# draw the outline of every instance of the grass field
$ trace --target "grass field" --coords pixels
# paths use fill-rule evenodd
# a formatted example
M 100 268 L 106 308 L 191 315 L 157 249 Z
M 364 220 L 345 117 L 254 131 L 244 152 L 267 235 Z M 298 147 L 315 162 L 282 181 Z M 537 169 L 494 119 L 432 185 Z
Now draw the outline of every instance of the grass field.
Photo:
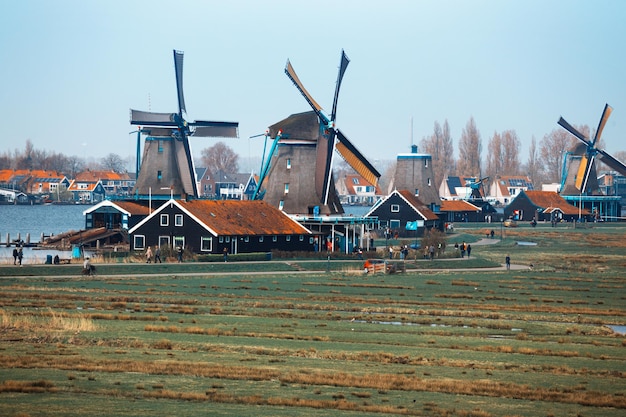
M 485 234 L 485 225 L 466 225 L 449 236 L 449 242 L 473 242 L 472 260 L 408 261 L 406 274 L 362 274 L 362 261 L 317 261 L 292 259 L 250 263 L 119 264 L 99 265 L 97 277 L 80 277 L 79 266 L 0 266 L 0 416 L 142 416 L 169 415 L 200 416 L 393 416 L 623 416 L 626 412 L 626 336 L 615 333 L 608 325 L 626 325 L 626 225 L 609 225 L 581 228 L 539 226 L 502 230 L 503 240 L 490 246 L 477 244 Z M 499 267 L 507 253 L 520 268 L 507 271 Z

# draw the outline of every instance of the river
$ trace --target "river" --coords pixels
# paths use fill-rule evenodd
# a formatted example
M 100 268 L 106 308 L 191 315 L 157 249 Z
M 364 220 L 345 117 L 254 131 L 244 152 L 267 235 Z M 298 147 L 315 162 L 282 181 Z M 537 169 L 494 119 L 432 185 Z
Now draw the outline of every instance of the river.
M 83 212 L 92 206 L 86 205 L 0 205 L 0 263 L 12 263 L 13 259 L 11 255 L 12 249 L 6 247 L 7 233 L 11 241 L 19 238 L 25 241 L 30 233 L 30 243 L 40 242 L 41 234 L 51 235 L 74 230 L 84 229 L 85 223 Z M 24 248 L 24 263 L 42 263 L 48 253 L 57 254 L 61 257 L 69 258 L 69 253 L 50 251 L 41 251 Z

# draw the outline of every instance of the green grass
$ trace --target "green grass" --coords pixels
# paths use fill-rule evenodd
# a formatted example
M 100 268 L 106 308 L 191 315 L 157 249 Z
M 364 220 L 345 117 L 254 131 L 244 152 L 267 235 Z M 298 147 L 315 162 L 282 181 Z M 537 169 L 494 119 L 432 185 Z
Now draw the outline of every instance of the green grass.
M 406 274 L 362 274 L 362 261 L 285 259 L 258 263 L 100 264 L 97 277 L 81 277 L 69 266 L 0 266 L 0 408 L 5 416 L 101 416 L 208 415 L 237 416 L 407 415 L 434 416 L 622 416 L 626 407 L 626 337 L 613 333 L 606 324 L 626 325 L 626 245 L 623 226 L 606 226 L 580 229 L 540 227 L 533 229 L 522 225 L 493 246 L 473 245 L 472 259 L 407 262 Z M 490 268 L 501 264 L 508 253 L 516 264 L 534 265 L 534 269 L 505 271 Z M 460 236 L 480 238 L 485 226 L 468 224 L 456 230 Z M 516 241 L 536 241 L 538 246 L 519 246 Z

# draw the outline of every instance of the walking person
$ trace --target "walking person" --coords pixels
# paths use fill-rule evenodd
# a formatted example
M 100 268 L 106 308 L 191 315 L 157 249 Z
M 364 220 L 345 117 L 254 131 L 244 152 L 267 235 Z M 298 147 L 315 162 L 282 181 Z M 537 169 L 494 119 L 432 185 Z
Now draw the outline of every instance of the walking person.
M 506 258 L 505 259 L 506 269 L 509 270 L 510 270 L 510 262 L 511 260 L 509 255 L 507 254 Z
M 20 247 L 18 251 L 18 262 L 21 267 L 22 265 L 23 253 L 23 249 L 20 245 Z
M 471 253 L 471 249 L 472 249 L 470 244 L 467 244 L 467 257 L 470 258 Z
M 227 247 L 224 247 L 223 250 L 223 256 L 224 262 L 227 262 L 228 258 L 228 253 L 229 251 Z
M 152 262 L 152 258 L 153 254 L 152 251 L 151 246 L 148 246 L 146 253 L 146 263 L 150 263 Z
M 18 253 L 18 249 L 16 246 L 13 250 L 14 265 L 18 264 L 17 263 Z
M 161 253 L 160 246 L 157 246 L 155 250 L 154 261 L 154 263 L 162 263 L 161 258 Z
M 183 261 L 183 250 L 182 246 L 177 246 L 177 258 L 179 263 L 182 263 Z

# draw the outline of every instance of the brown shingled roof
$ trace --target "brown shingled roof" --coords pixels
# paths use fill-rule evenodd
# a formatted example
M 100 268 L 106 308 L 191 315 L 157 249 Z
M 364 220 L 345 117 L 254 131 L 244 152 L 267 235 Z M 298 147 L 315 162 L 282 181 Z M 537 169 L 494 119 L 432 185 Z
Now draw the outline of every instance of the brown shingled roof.
M 566 215 L 577 215 L 579 212 L 579 208 L 570 204 L 557 193 L 549 191 L 533 191 L 529 190 L 524 192 L 530 201 L 536 206 L 544 209 L 553 209 L 558 208 Z M 588 210 L 583 208 L 581 212 L 584 216 L 590 214 Z
M 310 234 L 307 229 L 281 211 L 263 201 L 229 200 L 193 200 L 191 201 L 175 201 L 179 206 L 219 235 L 276 235 L 299 234 Z
M 462 200 L 441 200 L 441 211 L 446 212 L 460 212 L 473 211 L 477 212 L 480 211 L 480 208 L 466 201 Z
M 398 190 L 398 193 L 406 200 L 425 217 L 425 220 L 439 220 L 439 216 L 432 211 L 417 197 L 411 192 L 407 190 Z

